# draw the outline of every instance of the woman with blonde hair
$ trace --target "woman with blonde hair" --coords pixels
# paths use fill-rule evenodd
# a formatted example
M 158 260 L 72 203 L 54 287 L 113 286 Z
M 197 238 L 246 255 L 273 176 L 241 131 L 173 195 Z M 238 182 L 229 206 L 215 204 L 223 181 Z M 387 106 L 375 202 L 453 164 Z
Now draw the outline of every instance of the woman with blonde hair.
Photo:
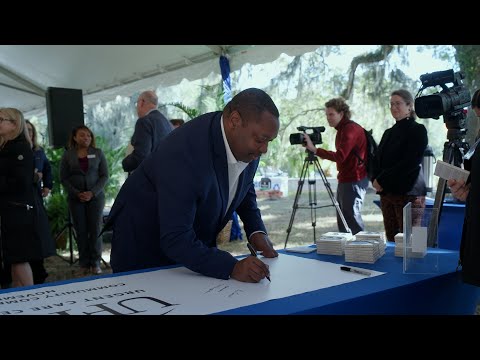
M 33 277 L 29 261 L 43 259 L 42 245 L 35 233 L 37 219 L 34 193 L 35 189 L 34 178 L 34 161 L 31 142 L 30 143 L 23 114 L 16 108 L 0 108 L 0 199 L 1 247 L 3 265 L 7 268 L 11 266 L 12 287 L 16 287 L 33 285 Z

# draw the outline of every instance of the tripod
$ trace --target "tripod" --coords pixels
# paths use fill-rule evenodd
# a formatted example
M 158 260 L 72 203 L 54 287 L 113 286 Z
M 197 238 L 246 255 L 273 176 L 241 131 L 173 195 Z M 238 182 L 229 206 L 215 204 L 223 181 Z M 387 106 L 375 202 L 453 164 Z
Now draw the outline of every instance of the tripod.
M 466 131 L 463 127 L 465 120 L 465 115 L 463 112 L 452 116 L 444 115 L 444 120 L 448 128 L 447 135 L 448 141 L 444 143 L 443 156 L 443 161 L 456 166 L 460 167 L 463 161 L 463 156 L 469 149 L 469 144 L 464 140 Z M 433 207 L 438 209 L 437 217 L 433 216 L 430 220 L 428 232 L 427 243 L 427 247 L 438 247 L 437 240 L 438 225 L 440 221 L 445 194 L 447 180 L 440 178 L 438 184 Z
M 72 239 L 74 236 L 76 241 L 77 240 L 75 232 L 73 228 L 73 224 L 71 221 L 71 215 L 69 209 L 68 212 L 66 223 L 55 237 L 55 244 L 59 238 L 68 230 L 68 236 L 70 255 L 70 260 L 66 259 L 60 255 L 56 254 L 59 258 L 60 257 L 63 261 L 68 262 L 72 265 L 76 262 L 78 261 L 78 259 L 74 261 L 73 258 L 73 244 Z
M 320 165 L 318 158 L 310 151 L 306 149 L 306 155 L 301 172 L 295 197 L 291 216 L 287 230 L 287 236 L 285 242 L 284 248 L 286 248 L 294 220 L 297 209 L 310 209 L 311 218 L 313 230 L 313 242 L 316 243 L 316 233 L 315 229 L 316 225 L 316 209 L 322 208 L 330 206 L 335 206 L 337 212 L 347 232 L 351 233 L 351 231 L 347 224 L 343 214 L 335 197 L 332 191 L 329 183 L 324 172 Z M 315 176 L 311 179 L 309 170 L 310 166 L 314 166 L 314 171 L 317 170 L 320 175 L 324 185 L 331 200 L 332 204 L 330 205 L 317 206 L 316 189 L 316 180 Z M 308 175 L 309 206 L 299 206 L 298 203 L 307 174 Z
M 72 238 L 75 238 L 75 242 L 77 239 L 71 218 L 70 210 L 68 210 L 67 222 L 55 237 L 55 244 L 60 236 L 62 236 L 68 229 L 69 242 L 70 258 L 66 259 L 60 255 L 56 254 L 59 258 L 60 257 L 63 261 L 68 262 L 72 265 L 78 261 L 79 259 L 74 260 L 73 253 L 73 243 Z M 102 261 L 106 268 L 110 268 L 110 266 L 101 256 L 101 261 Z

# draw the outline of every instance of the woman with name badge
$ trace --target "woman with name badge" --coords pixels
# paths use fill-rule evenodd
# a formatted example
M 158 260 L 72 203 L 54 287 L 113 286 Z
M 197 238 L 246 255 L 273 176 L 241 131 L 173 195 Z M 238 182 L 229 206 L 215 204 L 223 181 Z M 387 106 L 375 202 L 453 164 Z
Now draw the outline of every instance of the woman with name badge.
M 106 159 L 101 149 L 96 148 L 94 133 L 87 126 L 81 125 L 72 130 L 66 149 L 62 157 L 60 167 L 60 176 L 61 182 L 68 194 L 68 205 L 76 235 L 79 254 L 79 264 L 83 275 L 102 273 L 100 265 L 102 250 L 102 241 L 99 236 L 105 202 L 104 188 L 108 179 L 108 171 Z

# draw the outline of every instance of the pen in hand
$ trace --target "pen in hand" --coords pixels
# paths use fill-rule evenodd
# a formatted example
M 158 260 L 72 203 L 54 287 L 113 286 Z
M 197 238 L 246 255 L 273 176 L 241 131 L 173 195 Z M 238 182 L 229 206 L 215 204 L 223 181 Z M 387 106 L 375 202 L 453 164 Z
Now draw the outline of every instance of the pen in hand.
M 257 257 L 258 257 L 256 251 L 253 247 L 249 242 L 247 242 L 247 246 L 252 256 Z M 271 280 L 269 276 L 267 274 L 266 277 L 271 283 Z

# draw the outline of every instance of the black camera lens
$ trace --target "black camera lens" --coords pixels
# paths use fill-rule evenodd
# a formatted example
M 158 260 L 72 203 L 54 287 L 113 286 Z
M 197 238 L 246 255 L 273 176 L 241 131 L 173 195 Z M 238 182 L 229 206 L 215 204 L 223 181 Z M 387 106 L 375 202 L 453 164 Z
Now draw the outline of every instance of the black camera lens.
M 300 133 L 292 133 L 294 134 L 290 134 L 289 141 L 290 139 L 290 144 L 293 145 L 298 144 L 302 144 L 304 141 L 304 134 Z
M 290 143 L 291 145 L 298 144 L 306 144 L 305 138 L 304 134 L 307 134 L 307 130 L 308 130 L 312 131 L 308 134 L 311 140 L 314 145 L 322 143 L 321 132 L 325 131 L 325 127 L 322 126 L 318 127 L 312 127 L 300 126 L 296 129 L 305 132 L 303 133 L 295 133 L 290 135 Z
M 453 70 L 440 71 L 429 74 L 429 73 L 419 76 L 422 82 L 422 86 L 419 91 L 419 95 L 424 88 L 438 85 L 442 87 L 442 92 L 424 96 L 417 96 L 415 100 L 415 112 L 419 118 L 438 118 L 442 116 L 449 118 L 461 115 L 464 108 L 470 105 L 470 91 L 461 81 L 464 77 L 463 73 L 459 72 L 454 73 Z M 451 82 L 454 84 L 449 89 L 445 84 Z

